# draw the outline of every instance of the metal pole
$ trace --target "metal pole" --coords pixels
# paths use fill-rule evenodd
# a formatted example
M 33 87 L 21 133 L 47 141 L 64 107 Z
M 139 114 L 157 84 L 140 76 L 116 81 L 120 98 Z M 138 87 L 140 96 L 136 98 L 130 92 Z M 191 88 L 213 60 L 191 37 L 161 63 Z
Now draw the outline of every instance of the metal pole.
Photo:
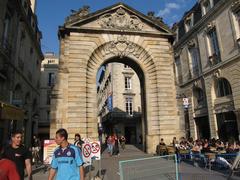
M 89 171 L 89 180 L 91 180 L 91 169 L 92 163 L 92 159 L 90 160 Z
M 99 161 L 99 178 L 102 179 L 101 172 L 101 158 Z

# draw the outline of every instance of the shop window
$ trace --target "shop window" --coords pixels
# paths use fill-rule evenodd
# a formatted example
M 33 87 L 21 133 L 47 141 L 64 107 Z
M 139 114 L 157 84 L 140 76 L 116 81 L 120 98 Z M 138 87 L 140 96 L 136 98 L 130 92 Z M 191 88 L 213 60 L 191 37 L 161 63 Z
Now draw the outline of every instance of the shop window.
M 228 140 L 232 139 L 238 140 L 238 135 L 239 133 L 237 127 L 238 127 L 237 124 L 235 112 L 231 111 L 229 112 L 220 113 L 216 114 L 217 119 L 218 131 L 218 135 L 221 140 L 230 141 Z
M 217 80 L 217 84 L 216 89 L 217 87 L 216 91 L 217 97 L 221 97 L 225 96 L 232 95 L 232 91 L 230 83 L 225 79 L 223 78 L 221 78 Z

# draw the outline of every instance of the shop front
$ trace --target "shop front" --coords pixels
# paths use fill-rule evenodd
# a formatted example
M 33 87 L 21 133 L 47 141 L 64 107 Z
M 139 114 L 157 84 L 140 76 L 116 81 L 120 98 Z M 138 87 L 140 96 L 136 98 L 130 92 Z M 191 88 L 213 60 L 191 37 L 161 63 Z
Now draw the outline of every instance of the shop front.
M 18 128 L 17 124 L 23 124 L 24 118 L 24 110 L 15 106 L 2 102 L 0 102 L 0 142 L 1 144 L 5 144 L 9 142 L 10 136 L 12 131 L 13 131 Z M 18 122 L 20 123 L 17 123 Z

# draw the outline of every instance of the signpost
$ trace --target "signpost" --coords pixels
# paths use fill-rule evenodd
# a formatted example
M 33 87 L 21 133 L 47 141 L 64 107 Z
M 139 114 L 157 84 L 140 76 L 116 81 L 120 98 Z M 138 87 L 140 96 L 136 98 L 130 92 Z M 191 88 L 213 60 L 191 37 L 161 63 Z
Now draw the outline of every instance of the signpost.
M 99 160 L 101 159 L 101 146 L 100 141 L 95 141 L 91 142 L 90 139 L 85 139 L 85 143 L 82 146 L 82 154 L 83 160 L 85 164 L 84 165 L 89 167 L 89 176 L 90 176 L 89 178 L 91 179 L 91 170 L 92 160 Z M 99 161 L 100 165 L 99 166 L 99 175 L 101 175 L 101 162 Z

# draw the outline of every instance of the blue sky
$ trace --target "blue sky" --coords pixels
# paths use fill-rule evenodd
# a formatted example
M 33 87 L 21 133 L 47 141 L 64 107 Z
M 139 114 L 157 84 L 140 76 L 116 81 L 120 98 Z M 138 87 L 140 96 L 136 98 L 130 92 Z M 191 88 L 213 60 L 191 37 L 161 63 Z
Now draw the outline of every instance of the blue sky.
M 154 11 L 156 16 L 160 16 L 163 17 L 164 22 L 170 25 L 179 20 L 183 16 L 184 12 L 190 9 L 196 2 L 196 0 L 121 0 L 123 1 L 115 0 L 37 0 L 37 11 L 36 11 L 38 18 L 38 22 L 40 30 L 43 34 L 42 45 L 42 50 L 44 53 L 49 51 L 54 52 L 58 55 L 59 51 L 59 42 L 57 36 L 58 26 L 63 25 L 65 18 L 71 14 L 70 10 L 77 10 L 84 5 L 90 6 L 90 11 L 94 12 L 101 9 L 119 2 L 122 2 L 141 12 L 145 14 L 150 11 Z

